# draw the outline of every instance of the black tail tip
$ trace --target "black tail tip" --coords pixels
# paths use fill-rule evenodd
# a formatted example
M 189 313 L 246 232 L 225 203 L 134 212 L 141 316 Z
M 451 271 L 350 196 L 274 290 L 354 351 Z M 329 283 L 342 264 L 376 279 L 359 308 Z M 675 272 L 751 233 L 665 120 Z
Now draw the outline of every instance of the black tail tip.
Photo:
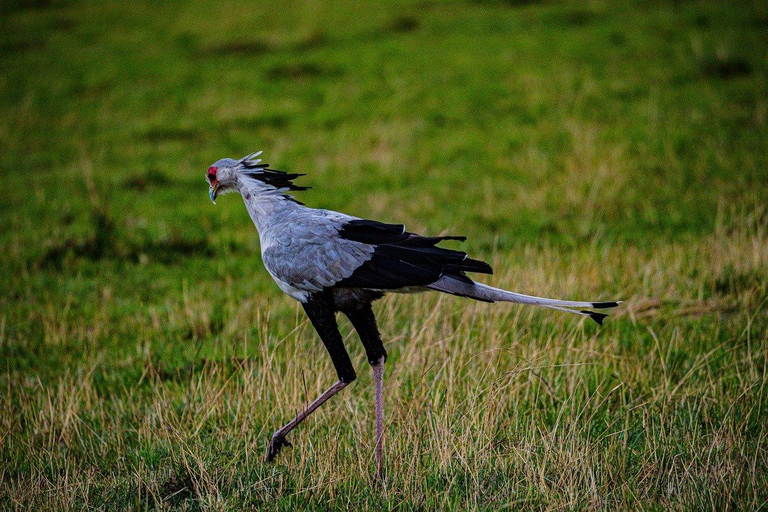
M 606 314 L 588 311 L 580 311 L 585 314 L 586 314 L 599 325 L 601 326 L 603 325 L 603 321 L 608 315 Z
M 603 309 L 617 307 L 621 302 L 622 301 L 611 301 L 607 302 L 598 302 L 592 303 L 592 308 Z

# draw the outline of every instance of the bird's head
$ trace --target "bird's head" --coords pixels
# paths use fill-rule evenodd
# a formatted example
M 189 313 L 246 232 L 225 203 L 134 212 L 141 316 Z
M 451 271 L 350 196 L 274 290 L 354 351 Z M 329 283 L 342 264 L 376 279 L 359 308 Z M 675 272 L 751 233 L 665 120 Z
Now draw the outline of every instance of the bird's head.
M 216 198 L 220 195 L 232 192 L 240 192 L 239 183 L 248 182 L 254 184 L 260 189 L 267 191 L 275 191 L 279 192 L 301 190 L 305 190 L 309 187 L 295 185 L 292 180 L 304 174 L 288 173 L 268 168 L 270 164 L 264 163 L 257 157 L 262 153 L 260 151 L 237 160 L 227 158 L 221 159 L 212 164 L 207 170 L 206 179 L 209 185 L 209 197 L 215 203 Z
M 209 184 L 209 197 L 215 205 L 216 196 L 237 191 L 238 169 L 240 162 L 234 160 L 230 158 L 225 158 L 217 161 L 210 166 L 207 171 L 206 179 Z

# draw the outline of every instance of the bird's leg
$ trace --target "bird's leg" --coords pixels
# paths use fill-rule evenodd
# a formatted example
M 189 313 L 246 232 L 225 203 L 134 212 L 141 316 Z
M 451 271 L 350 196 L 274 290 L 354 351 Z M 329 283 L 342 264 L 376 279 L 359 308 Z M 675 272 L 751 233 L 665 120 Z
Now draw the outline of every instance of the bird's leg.
M 284 446 L 291 446 L 291 443 L 286 439 L 286 435 L 301 423 L 305 419 L 324 403 L 334 395 L 346 387 L 349 383 L 339 380 L 332 386 L 311 403 L 293 419 L 274 433 L 270 442 L 267 458 L 271 462 L 274 458 Z
M 367 357 L 373 369 L 375 389 L 375 406 L 376 428 L 375 453 L 376 463 L 375 480 L 377 484 L 382 484 L 384 479 L 383 466 L 384 413 L 383 404 L 383 381 L 384 365 L 387 355 L 383 345 L 372 308 L 370 303 L 366 303 L 360 307 L 344 311 L 358 333 L 366 351 Z
M 329 353 L 339 378 L 337 382 L 311 403 L 292 420 L 273 434 L 269 446 L 267 457 L 268 462 L 273 460 L 283 446 L 291 446 L 285 436 L 330 398 L 355 380 L 356 375 L 347 351 L 344 347 L 342 338 L 337 326 L 333 306 L 332 297 L 318 293 L 309 297 L 308 301 L 302 304 L 307 314 Z
M 383 378 L 385 357 L 381 357 L 378 364 L 374 365 L 373 369 L 375 389 L 375 404 L 376 426 L 376 447 L 375 449 L 376 463 L 375 482 L 379 483 L 383 482 L 383 447 L 384 425 L 383 390 Z

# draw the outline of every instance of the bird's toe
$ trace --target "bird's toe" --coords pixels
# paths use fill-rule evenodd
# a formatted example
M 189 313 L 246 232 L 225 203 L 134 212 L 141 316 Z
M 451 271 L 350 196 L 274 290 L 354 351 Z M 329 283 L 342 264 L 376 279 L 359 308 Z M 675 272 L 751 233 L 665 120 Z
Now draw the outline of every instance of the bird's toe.
M 274 459 L 283 447 L 292 447 L 292 445 L 284 436 L 274 435 L 273 436 L 270 441 L 267 456 L 267 461 L 273 461 Z

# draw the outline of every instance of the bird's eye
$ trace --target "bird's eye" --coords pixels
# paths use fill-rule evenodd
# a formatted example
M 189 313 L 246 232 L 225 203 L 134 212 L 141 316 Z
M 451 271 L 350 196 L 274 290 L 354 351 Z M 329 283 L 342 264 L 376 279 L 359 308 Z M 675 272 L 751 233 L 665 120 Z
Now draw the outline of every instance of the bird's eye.
M 215 181 L 217 178 L 217 174 L 216 174 L 218 169 L 215 167 L 209 167 L 207 177 L 210 182 Z

